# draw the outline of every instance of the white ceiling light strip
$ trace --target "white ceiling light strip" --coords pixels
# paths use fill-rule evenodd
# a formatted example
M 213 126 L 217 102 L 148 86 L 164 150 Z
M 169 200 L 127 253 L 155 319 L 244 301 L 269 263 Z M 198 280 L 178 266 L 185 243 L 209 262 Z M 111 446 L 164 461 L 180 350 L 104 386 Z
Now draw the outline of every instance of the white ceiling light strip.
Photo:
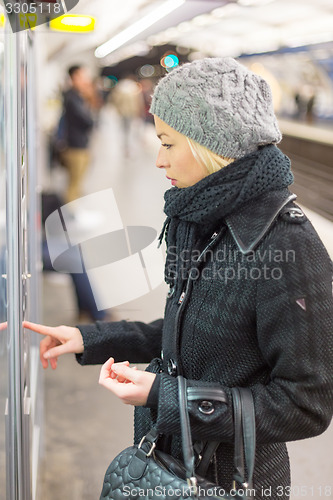
M 167 0 L 167 1 L 133 24 L 100 46 L 95 51 L 95 56 L 98 58 L 103 58 L 123 45 L 164 17 L 186 2 L 183 0 Z
M 242 6 L 248 7 L 255 6 L 260 6 L 268 4 L 273 2 L 276 0 L 238 0 L 238 4 Z

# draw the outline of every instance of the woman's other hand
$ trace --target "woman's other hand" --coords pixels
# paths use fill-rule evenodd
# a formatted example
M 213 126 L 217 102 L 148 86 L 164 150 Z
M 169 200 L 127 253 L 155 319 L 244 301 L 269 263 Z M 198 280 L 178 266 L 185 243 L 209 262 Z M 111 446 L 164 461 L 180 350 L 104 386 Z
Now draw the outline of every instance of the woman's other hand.
M 48 368 L 48 360 L 53 370 L 57 367 L 57 362 L 58 356 L 67 353 L 74 353 L 78 354 L 83 352 L 84 348 L 83 339 L 80 331 L 78 328 L 66 326 L 51 327 L 24 321 L 23 323 L 23 327 L 46 336 L 40 343 L 40 357 L 43 368 Z
M 148 396 L 156 375 L 149 372 L 138 370 L 134 367 L 129 367 L 129 362 L 115 363 L 113 358 L 110 358 L 101 368 L 99 383 L 118 397 L 123 403 L 138 406 L 142 406 L 146 404 Z

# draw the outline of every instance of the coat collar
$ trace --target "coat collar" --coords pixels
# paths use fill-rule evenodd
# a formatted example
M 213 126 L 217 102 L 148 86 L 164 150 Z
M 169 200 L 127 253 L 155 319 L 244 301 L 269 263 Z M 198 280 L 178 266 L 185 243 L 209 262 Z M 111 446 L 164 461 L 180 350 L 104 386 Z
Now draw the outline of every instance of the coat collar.
M 287 188 L 282 190 L 272 191 L 252 200 L 236 211 L 225 218 L 225 221 L 240 251 L 245 255 L 253 251 L 268 231 L 282 209 L 291 201 L 296 200 L 296 195 L 291 193 Z

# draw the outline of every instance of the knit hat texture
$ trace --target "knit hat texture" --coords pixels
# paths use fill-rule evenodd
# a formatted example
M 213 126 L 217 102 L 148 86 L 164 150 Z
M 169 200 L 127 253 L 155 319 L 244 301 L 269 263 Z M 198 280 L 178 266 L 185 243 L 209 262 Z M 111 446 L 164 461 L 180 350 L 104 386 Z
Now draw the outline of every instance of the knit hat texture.
M 223 157 L 238 159 L 258 149 L 258 146 L 280 142 L 282 138 L 274 112 L 270 87 L 262 77 L 250 71 L 243 65 L 230 58 L 206 58 L 190 63 L 186 63 L 173 70 L 166 76 L 161 79 L 155 89 L 151 104 L 150 111 L 174 129 Z

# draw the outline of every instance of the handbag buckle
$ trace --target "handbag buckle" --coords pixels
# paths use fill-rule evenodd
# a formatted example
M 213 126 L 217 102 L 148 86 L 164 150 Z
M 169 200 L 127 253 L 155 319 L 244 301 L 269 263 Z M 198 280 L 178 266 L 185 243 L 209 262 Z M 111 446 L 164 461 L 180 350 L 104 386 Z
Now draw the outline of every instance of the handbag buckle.
M 233 480 L 232 483 L 232 490 L 237 490 L 237 487 L 236 480 Z M 243 482 L 245 483 L 241 483 L 242 487 L 246 490 L 248 489 L 249 485 L 247 482 Z
M 147 454 L 147 457 L 150 457 L 151 456 L 153 452 L 156 447 L 156 443 L 152 443 L 152 444 L 151 448 Z
M 146 457 L 150 457 L 151 456 L 153 452 L 156 447 L 156 443 L 152 441 L 150 450 L 146 453 Z M 139 449 L 141 449 L 143 445 L 144 441 L 145 443 L 146 436 L 144 436 L 141 440 L 138 446 Z
M 187 482 L 189 487 L 190 487 L 192 493 L 193 492 L 195 496 L 196 495 L 198 494 L 198 490 L 197 479 L 196 477 L 189 477 L 191 478 L 187 478 Z

